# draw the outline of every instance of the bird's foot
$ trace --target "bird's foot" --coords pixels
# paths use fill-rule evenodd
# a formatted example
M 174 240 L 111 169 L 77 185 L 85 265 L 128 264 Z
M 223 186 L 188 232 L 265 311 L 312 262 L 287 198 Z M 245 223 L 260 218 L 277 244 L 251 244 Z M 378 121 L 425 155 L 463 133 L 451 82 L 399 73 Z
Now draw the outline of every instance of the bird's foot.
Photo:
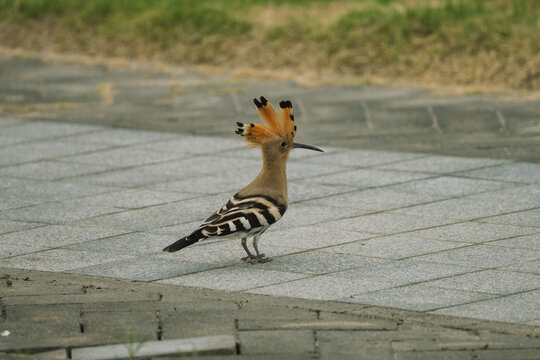
M 251 255 L 241 258 L 241 260 L 247 262 L 252 262 L 255 258 L 256 260 L 256 256 L 252 255 Z
M 249 263 L 264 263 L 271 262 L 272 260 L 272 259 L 267 257 L 263 254 L 255 256 L 254 255 L 254 259 Z

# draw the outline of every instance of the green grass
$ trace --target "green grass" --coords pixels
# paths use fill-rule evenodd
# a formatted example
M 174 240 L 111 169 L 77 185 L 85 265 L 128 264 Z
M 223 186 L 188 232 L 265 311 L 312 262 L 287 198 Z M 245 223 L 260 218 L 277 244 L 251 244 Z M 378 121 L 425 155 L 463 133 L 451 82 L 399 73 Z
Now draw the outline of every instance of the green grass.
M 236 66 L 263 66 L 277 69 L 286 67 L 302 71 L 325 71 L 351 74 L 363 77 L 377 76 L 443 83 L 496 85 L 510 87 L 540 89 L 540 77 L 535 72 L 540 66 L 540 42 L 536 39 L 540 31 L 540 0 L 360 0 L 356 1 L 308 0 L 48 0 L 0 0 L 0 24 L 17 33 L 40 25 L 53 27 L 51 41 L 57 49 L 68 52 L 97 53 L 104 55 L 129 56 L 170 61 Z M 32 33 L 27 33 L 23 47 L 47 48 L 49 44 L 32 43 Z M 0 41 L 10 46 L 9 32 L 4 31 Z M 12 46 L 21 45 L 13 40 Z

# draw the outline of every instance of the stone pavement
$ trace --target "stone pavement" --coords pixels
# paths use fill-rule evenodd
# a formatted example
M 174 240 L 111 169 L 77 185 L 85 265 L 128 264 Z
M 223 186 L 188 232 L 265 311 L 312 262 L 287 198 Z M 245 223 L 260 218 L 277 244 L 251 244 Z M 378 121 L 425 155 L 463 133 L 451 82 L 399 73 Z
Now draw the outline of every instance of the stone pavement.
M 244 105 L 244 97 L 230 91 L 226 96 L 231 102 L 243 98 L 232 115 L 223 115 L 220 126 L 227 127 L 227 137 L 188 134 L 213 126 L 209 114 L 226 110 L 219 97 L 189 97 L 176 107 L 190 113 L 180 117 L 184 133 L 114 128 L 108 123 L 153 127 L 149 113 L 129 111 L 130 121 L 121 110 L 132 106 L 127 100 L 118 107 L 101 104 L 91 113 L 93 101 L 75 109 L 70 104 L 38 107 L 0 118 L 0 267 L 4 276 L 0 290 L 1 326 L 14 334 L 0 338 L 0 352 L 35 351 L 128 341 L 126 332 L 155 339 L 210 335 L 235 334 L 241 356 L 299 357 L 334 358 L 357 357 L 360 348 L 366 358 L 381 359 L 448 358 L 539 359 L 540 291 L 540 164 L 514 160 L 538 160 L 535 123 L 520 115 L 515 123 L 524 133 L 504 158 L 459 157 L 438 154 L 326 146 L 324 135 L 337 141 L 331 134 L 357 133 L 338 121 L 330 124 L 307 120 L 305 103 L 298 134 L 307 133 L 304 139 L 325 149 L 325 154 L 294 150 L 288 165 L 290 206 L 284 218 L 262 236 L 260 247 L 274 262 L 254 265 L 241 263 L 243 252 L 238 240 L 203 242 L 172 254 L 160 252 L 163 247 L 191 230 L 257 174 L 261 164 L 258 150 L 246 150 L 230 129 L 236 119 L 256 119 L 256 111 Z M 72 81 L 59 81 L 71 71 L 50 66 L 42 70 L 55 73 L 56 85 L 68 86 L 62 95 L 74 94 Z M 19 90 L 30 101 L 56 96 L 45 90 L 46 96 L 21 82 Z M 388 97 L 394 90 L 354 88 L 367 96 Z M 374 127 L 397 133 L 403 129 L 376 121 Z M 265 82 L 272 94 L 284 86 Z M 42 121 L 53 116 L 66 122 Z M 105 102 L 110 87 L 101 90 Z M 346 101 L 347 89 L 337 89 Z M 164 121 L 155 127 L 165 131 Z M 330 112 L 318 116 L 331 118 Z

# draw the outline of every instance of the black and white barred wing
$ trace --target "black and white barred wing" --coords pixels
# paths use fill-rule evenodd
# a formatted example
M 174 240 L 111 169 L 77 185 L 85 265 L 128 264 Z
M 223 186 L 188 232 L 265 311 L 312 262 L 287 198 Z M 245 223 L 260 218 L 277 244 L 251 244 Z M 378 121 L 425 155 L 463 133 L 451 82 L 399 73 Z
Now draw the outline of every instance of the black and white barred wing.
M 171 252 L 179 250 L 194 243 L 207 238 L 220 237 L 247 237 L 262 233 L 272 224 L 280 220 L 286 210 L 286 206 L 280 204 L 270 197 L 263 195 L 257 195 L 241 197 L 236 193 L 226 204 L 213 214 L 190 235 L 178 241 L 162 250 Z

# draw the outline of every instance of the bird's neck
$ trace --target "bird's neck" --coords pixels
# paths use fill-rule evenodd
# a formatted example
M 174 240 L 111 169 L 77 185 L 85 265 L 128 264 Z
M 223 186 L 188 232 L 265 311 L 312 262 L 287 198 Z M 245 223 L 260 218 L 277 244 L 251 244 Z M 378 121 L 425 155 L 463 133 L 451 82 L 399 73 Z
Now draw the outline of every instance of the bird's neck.
M 268 195 L 272 197 L 286 205 L 287 203 L 287 184 L 286 167 L 287 157 L 277 153 L 277 155 L 267 151 L 263 147 L 262 152 L 263 163 L 262 168 L 258 175 L 247 187 L 243 189 L 242 193 L 254 193 Z

